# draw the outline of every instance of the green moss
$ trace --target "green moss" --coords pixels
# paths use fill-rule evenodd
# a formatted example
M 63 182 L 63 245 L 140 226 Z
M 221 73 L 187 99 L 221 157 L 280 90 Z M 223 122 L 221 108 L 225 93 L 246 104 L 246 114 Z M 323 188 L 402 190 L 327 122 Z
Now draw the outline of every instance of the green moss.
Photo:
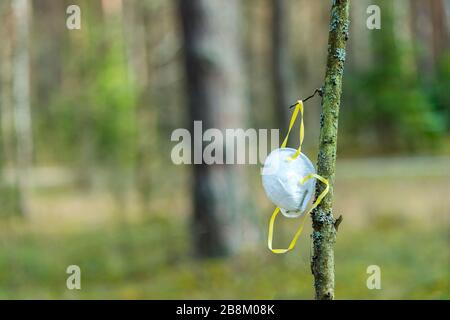
M 349 4 L 348 0 L 334 1 L 331 13 L 327 66 L 325 78 L 325 85 L 322 103 L 321 128 L 318 161 L 318 174 L 329 180 L 330 186 L 330 191 L 312 214 L 314 232 L 312 236 L 313 244 L 313 256 L 311 267 L 315 279 L 316 299 L 334 299 L 334 257 L 333 246 L 336 236 L 336 231 L 334 227 L 335 220 L 332 214 L 332 201 L 336 154 L 338 120 L 342 82 L 343 68 L 346 57 L 345 45 L 348 38 L 349 16 Z M 324 187 L 317 183 L 316 196 L 321 193 Z

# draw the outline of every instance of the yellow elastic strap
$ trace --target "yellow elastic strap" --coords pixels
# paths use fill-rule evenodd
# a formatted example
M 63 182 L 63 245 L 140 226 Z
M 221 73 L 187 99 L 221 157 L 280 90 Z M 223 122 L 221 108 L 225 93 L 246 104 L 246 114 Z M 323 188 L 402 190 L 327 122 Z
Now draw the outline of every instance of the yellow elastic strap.
M 304 139 L 304 123 L 303 116 L 304 112 L 303 103 L 301 100 L 298 100 L 293 113 L 291 117 L 288 132 L 281 146 L 281 148 L 285 148 L 287 144 L 289 136 L 297 117 L 299 112 L 300 112 L 301 116 L 300 131 L 300 143 L 298 148 L 296 152 L 290 159 L 292 160 L 296 158 L 300 155 L 303 141 Z
M 268 247 L 273 253 L 280 254 L 285 253 L 291 250 L 295 247 L 296 242 L 302 231 L 306 220 L 307 215 L 318 206 L 329 191 L 329 184 L 328 180 L 316 174 L 309 174 L 302 179 L 299 183 L 303 184 L 307 181 L 312 178 L 316 178 L 317 179 L 326 185 L 325 190 L 319 195 L 317 199 L 309 210 L 305 213 L 302 221 L 300 227 L 289 245 L 286 249 L 272 249 L 274 223 L 277 216 L 281 208 L 277 207 L 274 211 L 269 221 L 268 240 Z

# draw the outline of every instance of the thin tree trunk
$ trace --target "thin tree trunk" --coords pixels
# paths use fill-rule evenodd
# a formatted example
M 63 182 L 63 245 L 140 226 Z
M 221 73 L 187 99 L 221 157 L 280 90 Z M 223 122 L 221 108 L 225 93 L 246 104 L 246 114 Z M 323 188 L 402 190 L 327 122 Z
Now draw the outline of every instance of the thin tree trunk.
M 75 118 L 76 128 L 83 128 L 74 132 L 78 142 L 76 165 L 75 169 L 76 173 L 76 179 L 75 184 L 79 190 L 88 193 L 92 191 L 96 177 L 95 162 L 95 142 L 92 138 L 95 132 L 94 123 L 93 110 L 87 105 L 83 103 L 79 108 L 75 114 Z M 70 91 L 73 83 L 81 82 L 79 86 L 86 86 L 87 77 L 85 76 L 86 68 L 89 64 L 89 58 L 93 53 L 91 46 L 93 34 L 89 28 L 82 28 L 73 32 L 66 32 L 69 50 L 77 54 L 80 60 L 78 64 L 82 65 L 73 72 L 63 72 L 63 91 Z M 88 25 L 94 25 L 94 19 L 102 19 L 101 1 L 85 1 L 83 3 L 86 8 L 84 16 Z
M 136 94 L 136 113 L 137 139 L 135 181 L 142 212 L 147 217 L 150 210 L 150 201 L 152 190 L 152 183 L 154 174 L 157 168 L 157 159 L 153 156 L 157 151 L 157 141 L 158 133 L 156 129 L 157 125 L 157 116 L 153 101 L 154 95 L 151 84 L 154 78 L 154 71 L 151 66 L 153 62 L 151 52 L 154 39 L 154 34 L 149 26 L 150 22 L 154 16 L 156 14 L 141 1 L 137 0 L 131 0 L 124 3 L 124 23 L 125 39 L 127 42 L 127 53 L 130 77 L 132 81 Z
M 435 0 L 430 2 L 432 19 L 431 18 L 433 29 L 433 52 L 435 61 L 439 63 L 439 60 L 442 56 L 448 50 L 449 46 L 449 38 L 448 25 L 449 23 L 446 17 L 445 6 L 442 0 Z
M 418 68 L 421 75 L 421 80 L 425 83 L 430 83 L 434 72 L 434 66 L 435 64 L 433 52 L 433 28 L 431 20 L 432 16 L 430 3 L 428 1 L 416 0 L 410 0 L 411 12 L 411 16 L 412 32 L 418 46 L 416 56 Z
M 279 125 L 283 132 L 287 132 L 287 124 L 289 120 L 289 109 L 286 107 L 291 103 L 290 98 L 289 85 L 290 81 L 289 69 L 290 71 L 288 51 L 288 24 L 287 9 L 288 2 L 285 0 L 271 0 L 272 6 L 272 57 L 273 79 L 275 111 Z
M 33 72 L 33 81 L 32 95 L 35 99 L 36 103 L 36 109 L 41 119 L 45 120 L 45 125 L 49 125 L 49 121 L 55 121 L 54 116 L 50 109 L 53 96 L 59 91 L 62 78 L 62 72 L 63 66 L 62 62 L 67 30 L 65 27 L 66 20 L 65 10 L 68 5 L 64 1 L 44 0 L 28 1 L 33 4 L 33 23 L 32 27 L 34 31 L 33 36 L 35 42 L 40 44 L 34 47 L 34 63 L 36 72 Z
M 318 159 L 318 174 L 329 180 L 330 186 L 329 192 L 312 214 L 313 230 L 312 236 L 313 246 L 313 254 L 311 260 L 311 267 L 314 279 L 316 299 L 325 300 L 334 299 L 334 245 L 336 238 L 336 229 L 341 219 L 335 219 L 332 212 L 333 190 L 334 183 L 338 126 L 338 119 L 341 96 L 343 74 L 349 25 L 349 0 L 335 0 L 332 5 L 329 32 L 327 65 L 323 93 L 319 150 Z M 318 183 L 316 189 L 316 196 L 323 191 L 323 184 Z
M 242 72 L 243 68 L 240 47 L 239 4 L 237 0 L 218 1 L 204 0 L 178 0 L 183 32 L 188 103 L 192 130 L 193 120 L 201 120 L 203 124 L 203 132 L 209 128 L 216 128 L 224 132 L 226 128 L 242 128 L 245 114 L 244 86 Z M 243 225 L 242 217 L 246 215 L 245 200 L 245 183 L 242 183 L 243 176 L 238 166 L 222 165 L 218 164 L 210 165 L 203 163 L 193 165 L 193 217 L 192 224 L 195 250 L 198 256 L 203 257 L 222 256 L 232 252 L 242 245 L 243 229 L 248 235 L 251 228 Z
M 1 9 L 1 17 L 0 15 L 2 31 L 0 35 L 2 40 L 1 47 L 0 65 L 1 69 L 0 73 L 1 75 L 1 94 L 0 112 L 1 124 L 2 148 L 2 163 L 5 167 L 14 163 L 15 162 L 14 135 L 14 123 L 12 89 L 12 57 L 13 41 L 12 37 L 13 33 L 13 21 L 11 4 L 10 2 L 0 3 Z
M 32 138 L 31 121 L 30 98 L 30 83 L 29 38 L 29 29 L 30 9 L 28 0 L 14 0 L 13 5 L 16 38 L 13 59 L 13 86 L 14 110 L 16 137 L 17 151 L 17 173 L 20 203 L 20 210 L 22 215 L 26 216 L 29 214 L 29 210 L 30 168 L 32 160 Z

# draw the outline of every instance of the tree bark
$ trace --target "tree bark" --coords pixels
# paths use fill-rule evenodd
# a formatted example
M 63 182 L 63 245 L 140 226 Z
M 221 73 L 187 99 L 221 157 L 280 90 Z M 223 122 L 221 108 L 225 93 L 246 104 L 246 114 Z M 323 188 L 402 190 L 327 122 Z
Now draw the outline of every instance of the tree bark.
M 33 150 L 32 138 L 30 100 L 30 76 L 29 41 L 29 30 L 30 8 L 28 0 L 13 0 L 13 7 L 16 38 L 13 56 L 13 89 L 14 111 L 17 151 L 17 173 L 20 204 L 20 210 L 22 215 L 27 216 L 29 212 L 30 170 L 32 159 L 32 148 Z
M 416 0 L 410 0 L 412 32 L 419 46 L 417 54 L 417 63 L 420 69 L 421 79 L 429 83 L 432 82 L 433 76 L 441 58 L 449 46 L 449 36 L 444 2 L 440 0 L 424 1 Z
M 12 71 L 13 29 L 13 22 L 11 3 L 9 2 L 2 2 L 0 5 L 1 14 L 0 18 L 2 27 L 0 35 L 2 42 L 0 48 L 0 69 L 1 80 L 0 89 L 0 97 L 1 101 L 0 106 L 1 131 L 2 159 L 3 168 L 10 166 L 15 163 L 15 145 L 14 140 L 15 130 L 14 125 L 12 87 Z
M 45 128 L 55 121 L 51 108 L 52 99 L 54 94 L 59 91 L 62 80 L 63 64 L 63 48 L 65 48 L 66 35 L 65 20 L 67 16 L 64 14 L 67 6 L 64 1 L 44 0 L 29 1 L 33 4 L 33 23 L 32 27 L 34 31 L 33 35 L 35 43 L 40 44 L 33 48 L 34 52 L 34 58 L 33 65 L 36 71 L 33 75 L 32 81 L 33 85 L 33 92 L 32 96 L 35 98 L 37 114 L 45 121 Z
M 336 238 L 336 228 L 341 219 L 334 219 L 332 210 L 333 188 L 334 183 L 338 126 L 338 119 L 342 87 L 342 81 L 346 51 L 346 43 L 348 38 L 349 22 L 349 0 L 335 0 L 332 4 L 329 33 L 327 65 L 323 90 L 321 124 L 318 160 L 318 174 L 329 180 L 330 186 L 329 192 L 312 214 L 313 232 L 311 236 L 313 244 L 313 254 L 311 260 L 311 267 L 314 278 L 315 293 L 316 299 L 325 300 L 334 299 L 334 245 Z M 322 192 L 324 188 L 323 184 L 318 183 L 316 189 L 316 196 Z
M 416 61 L 421 77 L 421 81 L 425 83 L 430 83 L 433 77 L 435 61 L 434 62 L 433 47 L 433 31 L 431 19 L 432 19 L 430 1 L 410 0 L 411 12 L 411 20 L 412 32 L 417 43 Z M 389 11 L 393 11 L 391 7 Z
M 432 20 L 431 18 L 433 29 L 433 52 L 435 61 L 438 62 L 442 55 L 446 53 L 449 47 L 449 42 L 448 21 L 446 17 L 445 6 L 443 0 L 435 0 L 430 2 Z
M 275 110 L 279 126 L 282 130 L 282 132 L 286 132 L 289 121 L 289 109 L 285 107 L 292 103 L 289 88 L 290 78 L 289 70 L 290 70 L 288 50 L 288 27 L 287 6 L 288 4 L 286 0 L 272 0 L 272 73 L 273 81 Z
M 157 169 L 157 159 L 153 156 L 158 150 L 157 143 L 158 133 L 156 129 L 158 116 L 153 104 L 156 104 L 153 100 L 154 96 L 152 82 L 155 78 L 155 71 L 150 67 L 154 62 L 151 58 L 152 47 L 154 40 L 154 34 L 149 22 L 153 20 L 155 15 L 152 9 L 147 7 L 146 4 L 138 0 L 131 0 L 124 3 L 123 8 L 124 34 L 125 40 L 127 44 L 127 57 L 130 75 L 136 95 L 136 109 L 135 113 L 136 117 L 137 134 L 135 180 L 135 184 L 139 197 L 142 214 L 147 218 L 150 211 L 150 202 L 152 191 L 153 176 Z
M 195 134 L 192 127 L 195 120 L 202 120 L 203 131 L 215 127 L 224 133 L 226 128 L 243 128 L 245 116 L 245 99 L 242 58 L 240 49 L 241 35 L 238 0 L 217 1 L 205 0 L 179 0 L 178 5 L 183 33 L 186 80 L 191 132 Z M 248 236 L 252 228 L 243 224 L 243 217 L 249 211 L 245 206 L 245 183 L 241 180 L 244 178 L 239 166 L 220 164 L 209 165 L 203 163 L 193 165 L 193 209 L 192 232 L 196 254 L 201 257 L 223 256 L 232 253 L 242 246 L 244 238 Z

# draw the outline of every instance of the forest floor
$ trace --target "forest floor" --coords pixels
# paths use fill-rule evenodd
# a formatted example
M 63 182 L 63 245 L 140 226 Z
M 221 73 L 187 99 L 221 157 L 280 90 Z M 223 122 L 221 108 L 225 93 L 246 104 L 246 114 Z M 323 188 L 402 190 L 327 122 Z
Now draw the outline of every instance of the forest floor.
M 257 299 L 309 299 L 313 297 L 312 280 L 309 264 L 311 227 L 307 227 L 294 250 L 286 255 L 274 255 L 267 250 L 265 236 L 271 207 L 260 190 L 254 194 L 255 200 L 263 204 L 257 211 L 258 228 L 261 234 L 255 245 L 244 248 L 242 253 L 231 258 L 199 261 L 193 258 L 188 225 L 188 198 L 181 195 L 176 202 L 163 186 L 159 200 L 152 203 L 152 213 L 144 218 L 136 213 L 136 208 L 127 208 L 132 213 L 125 218 L 113 205 L 112 196 L 105 192 L 94 191 L 88 195 L 66 188 L 49 188 L 35 193 L 33 201 L 34 215 L 25 222 L 19 219 L 2 219 L 0 223 L 0 298 L 121 299 Z M 343 214 L 344 220 L 340 227 L 336 247 L 336 299 L 450 299 L 450 239 L 449 218 L 450 210 L 448 164 L 437 161 L 416 168 L 413 162 L 386 165 L 383 161 L 341 163 L 336 190 L 336 214 Z M 66 267 L 77 264 L 81 269 L 81 290 L 67 290 L 66 285 Z M 381 290 L 369 290 L 366 285 L 367 269 L 371 265 L 378 265 L 381 270 Z M 297 225 L 281 220 L 275 246 L 287 244 Z M 377 172 L 389 173 L 380 176 Z

